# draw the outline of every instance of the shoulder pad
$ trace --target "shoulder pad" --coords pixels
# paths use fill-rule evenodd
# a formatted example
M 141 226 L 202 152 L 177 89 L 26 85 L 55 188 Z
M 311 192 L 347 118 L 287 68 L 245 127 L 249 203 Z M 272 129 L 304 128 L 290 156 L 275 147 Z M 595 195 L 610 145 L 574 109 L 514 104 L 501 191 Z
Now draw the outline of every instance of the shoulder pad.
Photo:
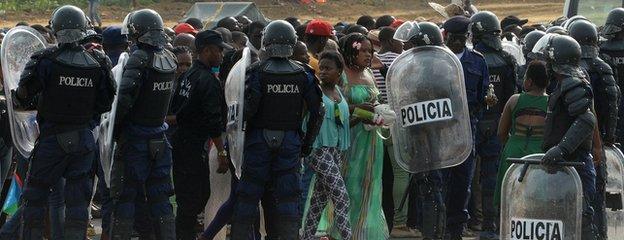
M 271 58 L 267 60 L 262 64 L 262 71 L 269 73 L 276 74 L 284 74 L 301 73 L 305 71 L 303 66 L 289 59 L 281 58 Z
M 477 50 L 473 49 L 468 49 L 468 51 L 473 53 L 481 58 L 485 59 L 483 58 L 485 58 L 483 54 Z
M 49 47 L 42 50 L 37 51 L 32 54 L 31 57 L 32 58 L 36 59 L 40 59 L 51 56 L 52 55 L 58 50 L 58 47 L 56 46 L 52 46 L 54 47 Z
M 166 49 L 162 51 L 154 52 L 153 55 L 152 63 L 152 67 L 156 70 L 160 72 L 170 73 L 175 71 L 177 67 L 177 59 L 173 53 Z
M 147 66 L 147 63 L 149 59 L 149 56 L 147 52 L 143 50 L 136 50 L 129 56 L 128 61 L 126 65 L 126 68 L 141 68 Z
M 606 62 L 599 58 L 595 58 L 592 62 L 595 70 L 603 74 L 604 75 L 612 75 L 614 74 L 612 69 Z
M 246 72 L 252 72 L 258 70 L 261 65 L 261 63 L 262 62 L 258 61 L 251 64 L 251 65 L 247 67 Z
M 56 54 L 54 59 L 57 61 L 71 66 L 89 68 L 100 67 L 100 64 L 96 58 L 90 53 L 85 50 L 60 49 Z
M 569 114 L 573 116 L 581 114 L 587 111 L 591 108 L 593 103 L 592 98 L 593 100 L 593 94 L 591 88 L 592 87 L 582 81 L 581 84 L 574 86 L 576 87 L 570 88 L 564 92 L 564 101 L 568 109 Z
M 564 93 L 570 90 L 583 84 L 584 82 L 582 79 L 574 77 L 568 77 L 562 80 L 561 81 L 561 92 Z

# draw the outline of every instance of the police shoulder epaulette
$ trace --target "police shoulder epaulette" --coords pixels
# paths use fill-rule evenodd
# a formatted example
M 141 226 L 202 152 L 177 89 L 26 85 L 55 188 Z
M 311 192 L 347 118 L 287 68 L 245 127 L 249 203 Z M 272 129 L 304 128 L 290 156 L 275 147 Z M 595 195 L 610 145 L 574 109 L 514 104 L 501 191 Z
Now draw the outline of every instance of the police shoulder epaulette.
M 594 68 L 598 71 L 604 74 L 613 75 L 613 71 L 610 65 L 609 65 L 603 60 L 599 58 L 597 58 L 592 61 L 593 65 Z
M 475 49 L 470 49 L 468 50 L 474 53 L 478 56 L 482 58 L 485 58 L 483 54 L 477 50 Z

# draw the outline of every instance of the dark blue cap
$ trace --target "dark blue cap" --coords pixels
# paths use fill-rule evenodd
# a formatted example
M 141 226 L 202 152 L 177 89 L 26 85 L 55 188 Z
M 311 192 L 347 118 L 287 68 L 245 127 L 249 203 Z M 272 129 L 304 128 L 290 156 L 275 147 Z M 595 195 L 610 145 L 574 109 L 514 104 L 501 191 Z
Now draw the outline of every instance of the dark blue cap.
M 121 34 L 121 27 L 119 26 L 111 26 L 107 28 L 102 32 L 102 43 L 106 45 L 117 45 L 125 43 L 127 43 L 127 36 Z
M 445 21 L 442 27 L 446 32 L 451 33 L 460 34 L 464 34 L 468 32 L 468 27 L 470 23 L 470 19 L 464 16 L 454 16 Z
M 232 47 L 224 42 L 222 37 L 220 33 L 216 31 L 212 30 L 206 30 L 199 32 L 195 37 L 195 44 L 197 49 L 200 50 L 204 47 L 210 45 L 214 45 L 219 46 L 225 49 L 232 49 Z

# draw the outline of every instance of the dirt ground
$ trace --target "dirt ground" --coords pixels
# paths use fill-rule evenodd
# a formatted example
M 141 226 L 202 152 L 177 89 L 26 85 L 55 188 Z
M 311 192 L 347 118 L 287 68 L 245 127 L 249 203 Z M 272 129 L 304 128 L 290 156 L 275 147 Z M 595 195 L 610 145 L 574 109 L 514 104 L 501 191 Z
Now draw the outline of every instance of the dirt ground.
M 343 21 L 353 22 L 360 16 L 365 14 L 375 16 L 390 14 L 402 19 L 414 19 L 420 17 L 433 21 L 442 20 L 442 17 L 430 8 L 426 0 L 329 0 L 323 4 L 307 5 L 293 4 L 291 0 L 261 0 L 254 1 L 268 18 L 275 19 L 282 19 L 289 16 L 297 16 L 301 19 L 323 18 L 332 22 Z M 516 15 L 522 18 L 528 18 L 532 22 L 538 23 L 551 21 L 563 14 L 563 0 L 475 0 L 476 5 L 479 10 L 487 10 L 495 12 L 501 18 L 508 15 Z M 158 3 L 140 6 L 154 9 L 160 13 L 168 26 L 174 26 L 192 5 L 189 1 L 182 2 L 167 0 L 162 0 Z M 38 12 L 28 11 L 19 12 L 7 11 L 0 15 L 0 27 L 13 27 L 17 22 L 26 21 L 31 24 L 47 24 L 51 11 Z M 100 11 L 105 25 L 119 24 L 130 10 L 128 6 L 101 6 Z M 428 0 L 444 5 L 448 4 L 450 0 Z

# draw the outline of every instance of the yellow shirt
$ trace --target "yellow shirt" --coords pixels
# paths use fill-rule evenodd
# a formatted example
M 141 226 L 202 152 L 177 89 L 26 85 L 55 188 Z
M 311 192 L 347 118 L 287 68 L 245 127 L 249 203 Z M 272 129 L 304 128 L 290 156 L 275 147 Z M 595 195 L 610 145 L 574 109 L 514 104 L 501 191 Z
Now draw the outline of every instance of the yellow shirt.
M 312 54 L 308 52 L 308 54 L 310 59 L 309 64 L 315 72 L 315 74 L 318 78 L 318 74 L 320 70 L 319 67 L 319 60 L 315 58 Z

